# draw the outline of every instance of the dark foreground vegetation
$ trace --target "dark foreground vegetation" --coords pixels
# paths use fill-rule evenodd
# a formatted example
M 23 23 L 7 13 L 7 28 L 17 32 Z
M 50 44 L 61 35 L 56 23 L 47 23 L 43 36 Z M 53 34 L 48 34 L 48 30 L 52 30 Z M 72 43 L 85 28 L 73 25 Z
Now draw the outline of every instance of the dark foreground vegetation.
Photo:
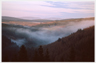
M 27 47 L 23 45 L 20 47 L 18 47 L 15 43 L 11 42 L 11 40 L 7 38 L 8 37 L 2 35 L 2 62 L 94 62 L 94 26 L 87 28 L 83 30 L 79 29 L 76 33 L 72 33 L 72 34 L 66 37 L 61 38 L 60 37 L 57 41 L 47 45 L 41 46 L 40 46 L 37 48 L 25 48 Z

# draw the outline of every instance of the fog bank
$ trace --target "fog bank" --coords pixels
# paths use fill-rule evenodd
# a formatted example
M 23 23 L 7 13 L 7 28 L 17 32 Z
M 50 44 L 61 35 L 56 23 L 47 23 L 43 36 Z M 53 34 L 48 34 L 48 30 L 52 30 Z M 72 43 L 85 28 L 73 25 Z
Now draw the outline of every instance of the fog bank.
M 15 42 L 18 46 L 25 45 L 27 47 L 36 47 L 40 45 L 44 45 L 49 44 L 56 41 L 57 40 L 59 39 L 57 38 L 61 38 L 69 35 L 74 32 L 75 32 L 79 29 L 83 29 L 94 25 L 94 21 L 93 20 L 87 21 L 89 20 L 85 21 L 81 21 L 75 22 L 73 21 L 63 25 L 60 25 L 48 27 L 44 26 L 46 27 L 35 27 L 37 28 L 33 27 L 24 27 L 26 26 L 22 27 L 18 27 L 18 25 L 14 27 L 12 26 L 8 27 L 4 27 L 3 25 L 3 34 L 4 34 L 9 38 L 10 38 L 12 42 Z

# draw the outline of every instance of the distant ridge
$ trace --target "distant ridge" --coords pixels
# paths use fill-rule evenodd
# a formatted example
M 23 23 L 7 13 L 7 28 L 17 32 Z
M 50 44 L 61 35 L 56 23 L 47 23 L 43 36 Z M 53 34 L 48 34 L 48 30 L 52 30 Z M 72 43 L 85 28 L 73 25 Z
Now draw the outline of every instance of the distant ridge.
M 28 21 L 23 19 L 13 17 L 3 16 L 2 17 L 2 21 Z
M 57 20 L 45 19 L 39 19 L 29 20 L 31 19 L 27 20 L 29 19 L 24 19 L 13 17 L 6 16 L 2 16 L 2 22 L 15 21 L 19 21 L 23 22 L 21 21 L 33 22 L 45 22 L 52 21 L 56 21 L 69 20 L 73 20 L 77 19 L 84 20 L 94 20 L 94 17 L 84 18 L 75 18 L 65 19 Z
M 37 19 L 31 20 L 18 18 L 5 16 L 2 16 L 2 20 L 3 22 L 12 21 L 21 21 L 34 22 L 45 22 L 43 21 L 47 22 L 45 21 L 51 21 L 53 20 L 41 19 Z

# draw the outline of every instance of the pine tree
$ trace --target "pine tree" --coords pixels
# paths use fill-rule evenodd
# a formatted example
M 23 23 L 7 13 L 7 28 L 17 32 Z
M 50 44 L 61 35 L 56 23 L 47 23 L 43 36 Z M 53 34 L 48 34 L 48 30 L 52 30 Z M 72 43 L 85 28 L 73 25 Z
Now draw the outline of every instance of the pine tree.
M 64 58 L 62 56 L 60 61 L 63 62 L 64 62 Z
M 43 49 L 41 45 L 38 50 L 39 52 L 39 61 L 43 61 L 44 57 L 43 53 Z
M 50 61 L 49 58 L 49 52 L 47 48 L 46 52 L 45 59 L 46 62 Z
M 4 58 L 4 59 L 1 60 L 4 62 L 9 62 L 9 58 L 7 54 Z
M 72 45 L 70 52 L 70 61 L 75 61 L 75 52 L 73 47 Z
M 15 54 L 12 59 L 13 62 L 19 61 L 17 59 L 17 54 Z
M 19 61 L 27 61 L 28 59 L 27 55 L 27 51 L 24 45 L 23 44 L 20 48 L 19 55 Z
M 61 38 L 59 38 L 58 41 L 61 41 Z
M 38 60 L 38 54 L 36 50 L 35 49 L 35 53 L 34 56 L 33 61 L 37 62 Z

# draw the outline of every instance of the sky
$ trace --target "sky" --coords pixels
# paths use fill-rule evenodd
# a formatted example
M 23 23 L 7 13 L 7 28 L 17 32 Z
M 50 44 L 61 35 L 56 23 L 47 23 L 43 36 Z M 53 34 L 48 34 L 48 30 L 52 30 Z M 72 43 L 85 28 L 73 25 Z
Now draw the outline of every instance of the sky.
M 74 18 L 83 18 L 90 17 L 94 17 L 94 12 L 95 8 L 94 10 L 95 2 L 93 1 L 2 1 L 2 16 L 7 16 L 20 18 L 31 19 L 36 19 L 34 18 L 38 19 L 36 18 L 41 19 L 59 19 Z

